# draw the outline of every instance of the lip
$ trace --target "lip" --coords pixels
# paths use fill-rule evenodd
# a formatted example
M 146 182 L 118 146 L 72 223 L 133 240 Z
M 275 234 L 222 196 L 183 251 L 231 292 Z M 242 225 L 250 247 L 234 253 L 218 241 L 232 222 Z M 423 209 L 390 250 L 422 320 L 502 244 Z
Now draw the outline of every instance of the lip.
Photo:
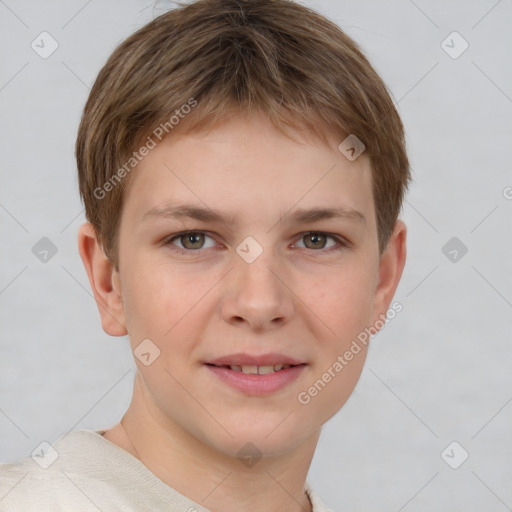
M 234 354 L 216 359 L 205 363 L 205 367 L 223 383 L 249 396 L 267 396 L 280 390 L 286 387 L 298 379 L 305 369 L 307 364 L 294 358 L 280 354 L 271 353 L 258 356 L 253 356 L 246 354 Z M 293 365 L 288 368 L 267 374 L 247 374 L 219 365 L 236 366 L 267 366 L 283 364 Z
M 304 364 L 303 361 L 278 353 L 268 353 L 260 355 L 252 355 L 244 353 L 237 353 L 225 356 L 206 362 L 209 364 L 219 366 L 223 365 L 234 366 L 262 366 L 282 364 L 282 365 L 286 364 L 295 365 Z

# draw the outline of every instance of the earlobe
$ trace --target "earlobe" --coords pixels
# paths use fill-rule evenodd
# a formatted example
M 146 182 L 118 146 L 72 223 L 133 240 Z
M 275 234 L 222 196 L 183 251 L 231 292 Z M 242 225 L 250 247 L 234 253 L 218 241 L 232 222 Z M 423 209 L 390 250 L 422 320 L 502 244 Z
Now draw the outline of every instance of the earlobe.
M 406 226 L 400 219 L 396 223 L 392 234 L 385 249 L 380 258 L 379 267 L 379 276 L 374 298 L 372 324 L 376 324 L 377 320 L 385 316 L 398 286 L 404 267 L 406 259 L 406 235 L 407 231 Z
M 103 328 L 106 333 L 112 336 L 122 336 L 127 334 L 126 324 L 118 272 L 113 269 L 100 244 L 93 226 L 89 223 L 85 223 L 79 228 L 78 237 L 78 246 L 80 255 L 88 276 L 89 280 L 99 311 Z

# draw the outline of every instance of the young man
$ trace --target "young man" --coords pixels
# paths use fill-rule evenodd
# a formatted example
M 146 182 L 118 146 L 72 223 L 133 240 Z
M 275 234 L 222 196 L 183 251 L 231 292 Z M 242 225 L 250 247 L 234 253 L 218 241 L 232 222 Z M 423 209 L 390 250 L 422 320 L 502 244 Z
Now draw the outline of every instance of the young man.
M 200 0 L 160 16 L 122 43 L 100 72 L 86 105 L 76 145 L 80 190 L 88 220 L 79 230 L 79 248 L 99 310 L 104 331 L 113 336 L 128 336 L 137 367 L 132 402 L 119 424 L 100 431 L 77 430 L 61 437 L 36 462 L 30 458 L 0 469 L 4 492 L 0 511 L 27 510 L 306 511 L 328 511 L 305 479 L 324 423 L 342 407 L 357 383 L 367 353 L 368 335 L 382 328 L 404 266 L 406 229 L 398 217 L 409 174 L 402 124 L 383 83 L 350 38 L 319 14 L 288 0 Z

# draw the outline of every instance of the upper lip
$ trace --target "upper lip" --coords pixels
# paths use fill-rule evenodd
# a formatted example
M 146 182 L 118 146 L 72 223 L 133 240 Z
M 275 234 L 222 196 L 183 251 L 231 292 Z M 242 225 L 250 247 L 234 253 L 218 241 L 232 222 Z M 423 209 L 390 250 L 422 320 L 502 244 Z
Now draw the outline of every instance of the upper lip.
M 269 366 L 281 364 L 283 365 L 287 364 L 292 365 L 304 364 L 304 362 L 286 355 L 275 353 L 269 353 L 256 356 L 244 353 L 237 353 L 210 360 L 205 363 L 218 366 Z

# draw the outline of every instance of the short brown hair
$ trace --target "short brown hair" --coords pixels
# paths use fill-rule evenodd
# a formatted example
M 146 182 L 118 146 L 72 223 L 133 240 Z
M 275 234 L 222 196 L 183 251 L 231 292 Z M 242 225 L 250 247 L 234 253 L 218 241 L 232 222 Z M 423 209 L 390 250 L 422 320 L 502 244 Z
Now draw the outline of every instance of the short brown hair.
M 131 167 L 126 165 L 139 145 L 159 126 L 171 127 L 169 120 L 193 101 L 199 106 L 180 123 L 180 129 L 202 128 L 235 112 L 250 112 L 254 109 L 261 109 L 278 129 L 289 135 L 289 128 L 314 134 L 324 139 L 327 130 L 344 137 L 351 133 L 362 141 L 371 162 L 373 194 L 377 219 L 379 250 L 384 251 L 397 219 L 410 176 L 402 123 L 385 85 L 354 41 L 335 24 L 316 12 L 290 0 L 198 0 L 189 4 L 183 4 L 151 21 L 120 44 L 99 73 L 84 109 L 76 143 L 80 194 L 84 204 L 87 220 L 94 226 L 101 244 L 114 267 L 118 268 L 118 231 L 125 191 L 130 181 Z

